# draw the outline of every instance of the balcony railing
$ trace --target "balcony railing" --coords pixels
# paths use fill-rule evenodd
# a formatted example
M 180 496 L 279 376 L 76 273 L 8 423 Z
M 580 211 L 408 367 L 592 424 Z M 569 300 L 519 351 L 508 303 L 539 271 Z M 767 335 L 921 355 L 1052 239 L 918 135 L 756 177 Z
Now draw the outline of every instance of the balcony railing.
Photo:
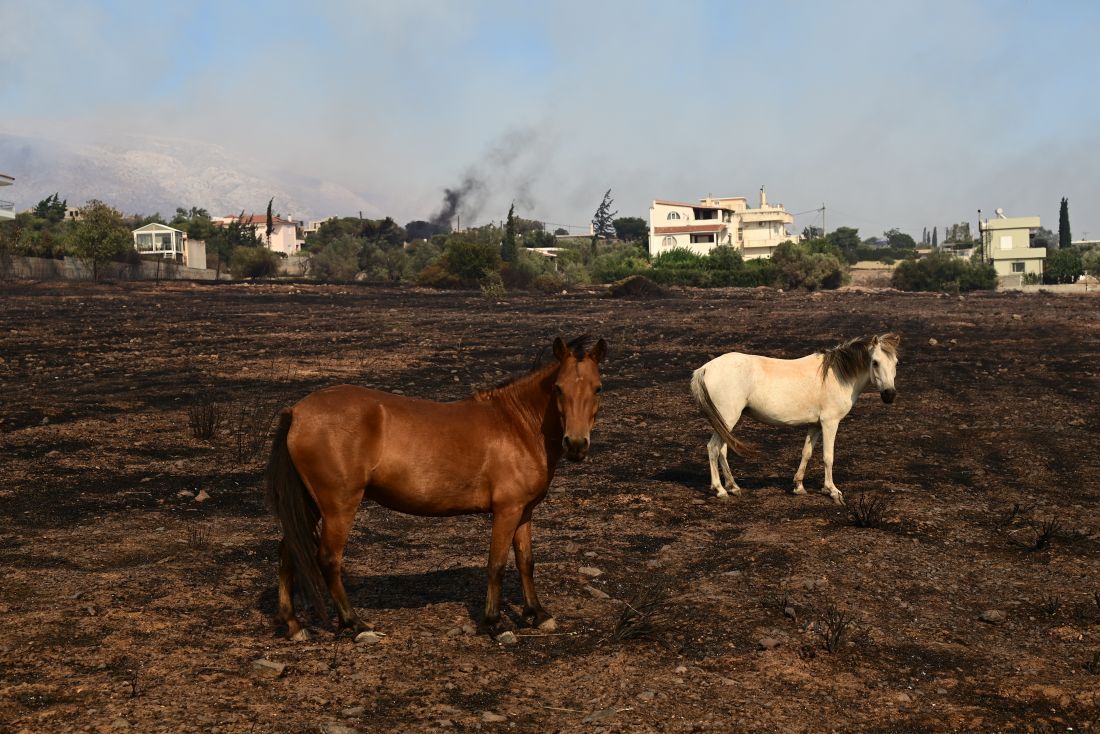
M 14 211 L 14 203 L 10 201 L 0 200 L 0 210 L 10 211 Z

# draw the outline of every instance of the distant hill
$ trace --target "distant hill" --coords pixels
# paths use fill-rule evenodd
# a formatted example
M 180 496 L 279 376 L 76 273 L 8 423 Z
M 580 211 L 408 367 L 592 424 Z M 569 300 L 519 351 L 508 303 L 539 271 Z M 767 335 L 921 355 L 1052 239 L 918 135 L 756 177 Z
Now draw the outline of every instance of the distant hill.
M 20 212 L 56 191 L 72 206 L 80 206 L 95 197 L 127 213 L 151 214 L 157 212 L 169 219 L 177 207 L 201 206 L 215 216 L 243 211 L 263 212 L 272 195 L 278 212 L 299 219 L 316 219 L 332 215 L 353 216 L 362 211 L 364 216 L 375 217 L 385 215 L 371 198 L 335 183 L 239 159 L 220 146 L 184 140 L 139 136 L 111 146 L 80 144 L 0 132 L 0 171 L 16 178 L 15 187 L 6 191 Z

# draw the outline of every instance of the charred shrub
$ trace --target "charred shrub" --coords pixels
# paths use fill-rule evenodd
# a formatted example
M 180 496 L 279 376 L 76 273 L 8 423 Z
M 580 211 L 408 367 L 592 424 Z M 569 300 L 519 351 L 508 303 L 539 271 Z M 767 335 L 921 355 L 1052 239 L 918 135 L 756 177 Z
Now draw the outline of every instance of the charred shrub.
M 878 528 L 883 525 L 885 514 L 889 508 L 889 498 L 883 494 L 878 494 L 868 497 L 865 493 L 861 493 L 857 502 L 848 504 L 848 515 L 850 523 L 854 526 L 864 528 Z
M 220 405 L 213 401 L 204 401 L 191 406 L 188 411 L 188 422 L 191 435 L 197 439 L 208 441 L 214 438 L 217 434 L 222 422 L 222 410 Z

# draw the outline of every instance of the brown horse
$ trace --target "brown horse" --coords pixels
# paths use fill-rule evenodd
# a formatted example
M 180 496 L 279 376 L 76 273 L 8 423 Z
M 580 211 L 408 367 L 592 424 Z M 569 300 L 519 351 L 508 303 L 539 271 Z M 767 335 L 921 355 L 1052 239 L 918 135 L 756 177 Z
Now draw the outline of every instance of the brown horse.
M 288 636 L 301 639 L 305 634 L 292 606 L 295 575 L 300 576 L 315 608 L 323 615 L 326 609 L 323 590 L 325 584 L 335 601 L 341 628 L 366 629 L 349 602 L 341 577 L 342 555 L 357 509 L 364 497 L 404 513 L 431 517 L 492 512 L 492 530 L 488 564 L 488 590 L 483 622 L 493 631 L 498 625 L 502 575 L 510 544 L 514 549 L 524 599 L 523 615 L 541 630 L 553 630 L 555 622 L 538 601 L 533 580 L 534 563 L 531 546 L 531 512 L 545 497 L 562 453 L 575 462 L 585 460 L 602 390 L 598 365 L 607 350 L 602 338 L 586 355 L 577 339 L 568 346 L 559 338 L 552 344 L 555 361 L 505 386 L 478 392 L 468 400 L 442 404 L 349 385 L 320 389 L 281 413 L 266 474 L 268 497 L 281 522 L 278 619 L 288 625 Z

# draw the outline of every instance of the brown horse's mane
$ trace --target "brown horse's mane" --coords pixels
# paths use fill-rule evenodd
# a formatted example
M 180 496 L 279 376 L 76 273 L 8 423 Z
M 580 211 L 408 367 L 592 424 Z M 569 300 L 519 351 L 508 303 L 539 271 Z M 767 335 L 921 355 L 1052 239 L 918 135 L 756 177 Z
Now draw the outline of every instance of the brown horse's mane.
M 560 369 L 561 364 L 556 358 L 547 364 L 535 367 L 527 373 L 495 387 L 473 391 L 473 400 L 480 402 L 495 402 L 504 405 L 517 414 L 524 414 L 532 410 L 520 398 L 528 387 L 542 382 Z M 569 341 L 567 346 L 577 360 L 583 359 L 588 344 L 591 340 L 591 336 L 586 334 Z M 540 424 L 543 416 L 533 414 L 526 417 Z M 537 366 L 544 353 L 545 348 L 538 353 L 535 361 Z
M 821 369 L 823 381 L 831 369 L 841 381 L 852 382 L 871 368 L 871 348 L 876 342 L 885 353 L 891 356 L 897 356 L 900 339 L 896 334 L 888 333 L 877 336 L 864 336 L 851 339 L 831 348 L 818 351 L 823 357 Z

